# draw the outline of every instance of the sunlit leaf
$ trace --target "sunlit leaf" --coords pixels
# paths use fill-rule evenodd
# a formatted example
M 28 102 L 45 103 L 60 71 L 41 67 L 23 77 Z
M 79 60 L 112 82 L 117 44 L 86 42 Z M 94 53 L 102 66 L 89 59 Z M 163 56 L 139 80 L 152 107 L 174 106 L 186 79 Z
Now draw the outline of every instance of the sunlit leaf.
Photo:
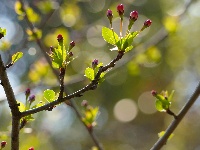
M 168 99 L 170 101 L 171 101 L 174 94 L 175 90 L 172 90 L 172 91 L 169 96 Z
M 24 13 L 22 10 L 22 6 L 20 2 L 21 1 L 16 1 L 15 4 L 15 12 L 19 15 L 23 15 Z
M 162 132 L 158 133 L 158 137 L 160 138 L 163 137 L 166 132 L 164 131 L 160 131 Z M 168 141 L 175 135 L 173 133 L 169 136 Z
M 26 109 L 26 108 L 24 104 L 24 103 L 18 101 L 16 102 L 20 105 L 18 107 L 20 112 L 24 112 Z
M 42 101 L 39 102 L 39 103 L 31 107 L 31 109 L 37 108 L 42 106 L 46 103 Z
M 46 90 L 45 90 L 43 94 L 45 99 L 49 102 L 51 102 L 55 100 L 55 96 L 56 96 L 55 92 L 52 90 L 48 89 Z
M 13 64 L 21 58 L 23 57 L 23 53 L 22 52 L 18 52 L 12 55 L 12 64 Z
M 6 35 L 6 29 L 0 27 L 0 39 Z
M 131 46 L 128 46 L 125 50 L 125 52 L 127 52 L 133 49 L 133 48 L 132 44 Z
M 85 69 L 85 76 L 92 81 L 93 80 L 94 80 L 95 75 L 94 74 L 94 70 L 93 69 L 88 67 L 88 68 Z
M 106 27 L 103 27 L 102 30 L 102 35 L 105 41 L 110 44 L 115 45 L 117 41 L 118 43 L 119 40 L 119 36 L 112 30 Z

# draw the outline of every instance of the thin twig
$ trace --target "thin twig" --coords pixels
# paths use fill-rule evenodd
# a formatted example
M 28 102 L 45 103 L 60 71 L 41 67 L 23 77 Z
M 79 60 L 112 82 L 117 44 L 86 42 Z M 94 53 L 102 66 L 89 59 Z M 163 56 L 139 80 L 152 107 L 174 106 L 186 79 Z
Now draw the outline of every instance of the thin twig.
M 172 122 L 168 127 L 164 135 L 164 136 L 161 137 L 154 145 L 151 149 L 152 150 L 160 150 L 160 148 L 162 148 L 166 143 L 169 137 L 177 127 L 178 125 L 186 114 L 197 99 L 199 97 L 200 93 L 200 80 L 196 89 L 188 101 L 183 107 L 180 111 L 178 115 L 177 114 L 177 119 L 174 119 Z

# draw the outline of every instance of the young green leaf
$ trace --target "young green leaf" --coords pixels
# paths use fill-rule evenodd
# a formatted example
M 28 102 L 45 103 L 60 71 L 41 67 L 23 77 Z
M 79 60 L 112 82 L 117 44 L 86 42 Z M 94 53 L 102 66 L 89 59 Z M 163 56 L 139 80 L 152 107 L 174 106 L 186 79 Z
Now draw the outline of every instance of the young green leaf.
M 56 98 L 55 92 L 52 90 L 49 89 L 45 90 L 43 94 L 45 99 L 49 102 L 51 102 L 55 100 Z
M 6 35 L 6 29 L 0 27 L 0 39 Z
M 17 101 L 18 105 L 19 103 L 18 107 L 20 112 L 22 112 L 26 110 L 26 108 L 24 104 L 24 103 Z
M 119 36 L 112 30 L 106 27 L 103 27 L 102 30 L 102 35 L 105 41 L 110 44 L 115 45 L 119 40 Z
M 21 58 L 22 58 L 23 54 L 22 52 L 18 52 L 12 55 L 12 64 L 13 64 Z
M 133 48 L 132 44 L 131 46 L 128 46 L 125 50 L 125 52 L 127 52 L 133 49 Z
M 166 132 L 164 131 L 160 131 L 162 132 L 158 133 L 158 137 L 160 138 L 163 137 Z M 169 136 L 168 141 L 175 135 L 173 133 Z
M 94 81 L 95 73 L 94 75 L 94 70 L 93 69 L 88 67 L 88 68 L 85 69 L 85 76 L 92 81 L 93 79 Z

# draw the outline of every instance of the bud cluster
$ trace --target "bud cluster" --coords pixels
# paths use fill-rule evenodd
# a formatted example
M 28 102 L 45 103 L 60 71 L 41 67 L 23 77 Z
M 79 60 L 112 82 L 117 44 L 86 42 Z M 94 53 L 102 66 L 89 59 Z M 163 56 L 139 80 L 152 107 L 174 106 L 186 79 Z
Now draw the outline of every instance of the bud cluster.
M 134 10 L 135 11 L 130 12 L 129 20 L 128 31 L 129 32 L 134 23 L 138 18 L 138 11 Z M 121 33 L 122 29 L 122 24 L 124 12 L 124 6 L 123 4 L 119 4 L 118 6 L 117 4 L 117 11 L 121 19 L 120 25 L 121 23 L 120 30 Z M 111 27 L 112 29 L 112 21 L 113 15 L 112 10 L 108 9 L 107 12 L 107 16 L 109 20 Z M 147 19 L 144 23 L 144 24 L 140 31 L 142 31 L 146 28 L 150 26 L 151 26 L 152 22 L 150 19 Z

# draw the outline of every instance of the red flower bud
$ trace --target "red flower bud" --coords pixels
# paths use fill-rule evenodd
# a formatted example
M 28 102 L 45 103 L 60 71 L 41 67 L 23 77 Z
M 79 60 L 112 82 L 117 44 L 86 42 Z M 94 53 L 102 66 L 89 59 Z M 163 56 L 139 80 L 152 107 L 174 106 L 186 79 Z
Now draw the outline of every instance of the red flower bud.
M 70 51 L 68 54 L 69 57 L 72 57 L 73 55 L 72 51 L 71 53 Z
M 73 41 L 71 41 L 70 44 L 71 47 L 74 47 L 75 46 L 75 42 Z
M 130 14 L 130 19 L 129 17 L 130 20 L 135 21 L 138 19 L 138 12 L 136 11 L 132 11 Z
M 34 150 L 34 147 L 31 147 L 27 150 Z
M 117 7 L 117 11 L 121 17 L 124 13 L 124 5 L 123 4 L 119 4 Z
M 157 95 L 157 91 L 153 90 L 152 89 L 151 94 L 155 97 Z
M 60 34 L 58 34 L 57 38 L 58 42 L 64 41 L 63 40 L 63 36 Z
M 152 23 L 153 22 L 149 19 L 144 22 L 144 27 L 149 27 Z
M 25 92 L 25 95 L 28 97 L 30 94 L 30 88 L 27 88 Z
M 7 144 L 7 142 L 6 141 L 2 141 L 1 144 L 1 149 L 5 147 Z

